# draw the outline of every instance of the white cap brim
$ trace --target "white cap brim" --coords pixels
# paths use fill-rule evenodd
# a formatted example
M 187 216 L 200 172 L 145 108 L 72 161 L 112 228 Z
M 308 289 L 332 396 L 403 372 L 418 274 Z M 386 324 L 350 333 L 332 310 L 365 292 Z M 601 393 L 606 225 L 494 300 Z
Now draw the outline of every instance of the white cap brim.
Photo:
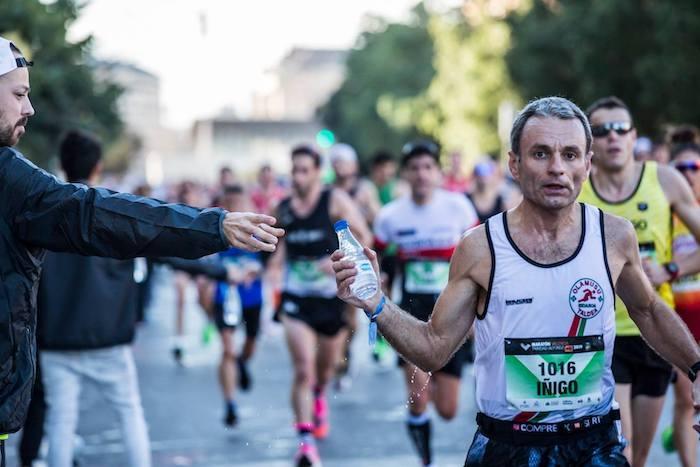
M 14 53 L 11 48 L 12 42 L 4 38 L 0 37 L 0 76 L 4 75 L 20 67 L 18 63 Z

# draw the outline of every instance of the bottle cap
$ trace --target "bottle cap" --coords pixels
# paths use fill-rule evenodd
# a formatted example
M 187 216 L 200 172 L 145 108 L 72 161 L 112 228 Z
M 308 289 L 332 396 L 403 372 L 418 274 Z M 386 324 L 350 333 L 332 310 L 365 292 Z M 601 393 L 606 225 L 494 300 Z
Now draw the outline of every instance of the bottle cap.
M 334 224 L 334 228 L 336 232 L 343 230 L 348 228 L 348 222 L 345 220 L 339 220 Z

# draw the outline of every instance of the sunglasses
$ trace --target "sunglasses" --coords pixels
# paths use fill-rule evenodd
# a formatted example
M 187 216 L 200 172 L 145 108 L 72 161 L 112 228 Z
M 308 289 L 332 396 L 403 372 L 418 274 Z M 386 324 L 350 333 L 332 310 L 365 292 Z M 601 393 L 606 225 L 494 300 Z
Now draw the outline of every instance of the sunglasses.
M 401 150 L 402 156 L 414 155 L 419 153 L 423 153 L 428 154 L 434 157 L 438 157 L 440 152 L 439 147 L 434 142 L 426 140 L 419 140 L 421 141 L 410 142 L 405 144 Z
M 591 126 L 591 132 L 593 137 L 604 137 L 608 136 L 611 131 L 615 131 L 618 135 L 622 135 L 626 134 L 633 129 L 631 122 L 608 122 L 601 125 Z
M 683 172 L 689 171 L 692 172 L 697 172 L 700 168 L 700 160 L 695 160 L 693 161 L 684 161 L 674 164 L 674 166 L 678 171 Z

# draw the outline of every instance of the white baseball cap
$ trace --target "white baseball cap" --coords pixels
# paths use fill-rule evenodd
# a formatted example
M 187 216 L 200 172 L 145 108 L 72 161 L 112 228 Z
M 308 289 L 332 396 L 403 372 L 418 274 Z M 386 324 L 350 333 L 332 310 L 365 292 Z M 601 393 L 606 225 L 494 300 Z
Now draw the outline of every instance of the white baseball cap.
M 11 48 L 14 44 L 8 40 L 0 36 L 0 76 L 4 75 L 18 68 L 32 66 L 33 62 L 27 60 L 23 57 L 15 57 L 15 53 Z
M 329 153 L 330 159 L 332 163 L 339 161 L 356 162 L 358 158 L 356 152 L 350 145 L 342 143 L 337 143 L 330 148 Z

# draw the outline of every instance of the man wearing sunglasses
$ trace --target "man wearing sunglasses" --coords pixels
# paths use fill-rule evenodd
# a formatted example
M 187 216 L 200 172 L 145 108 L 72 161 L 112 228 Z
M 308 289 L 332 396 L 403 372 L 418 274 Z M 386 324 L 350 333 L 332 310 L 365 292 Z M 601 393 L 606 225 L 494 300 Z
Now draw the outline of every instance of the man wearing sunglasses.
M 697 272 L 700 267 L 700 254 L 673 262 L 671 246 L 672 238 L 672 214 L 676 213 L 696 239 L 700 239 L 700 208 L 687 182 L 679 172 L 651 161 L 643 162 L 635 161 L 633 153 L 637 136 L 628 107 L 617 97 L 605 97 L 593 103 L 587 110 L 593 138 L 594 165 L 589 179 L 583 186 L 579 201 L 595 205 L 605 211 L 628 219 L 635 227 L 644 268 L 663 301 L 672 308 L 674 304 L 670 283 L 680 276 Z M 624 304 L 618 297 L 616 305 L 616 336 L 612 367 L 616 382 L 615 398 L 620 405 L 623 433 L 629 443 L 624 453 L 634 466 L 641 466 L 645 464 L 663 406 L 665 396 L 672 374 L 672 367 L 646 343 Z

